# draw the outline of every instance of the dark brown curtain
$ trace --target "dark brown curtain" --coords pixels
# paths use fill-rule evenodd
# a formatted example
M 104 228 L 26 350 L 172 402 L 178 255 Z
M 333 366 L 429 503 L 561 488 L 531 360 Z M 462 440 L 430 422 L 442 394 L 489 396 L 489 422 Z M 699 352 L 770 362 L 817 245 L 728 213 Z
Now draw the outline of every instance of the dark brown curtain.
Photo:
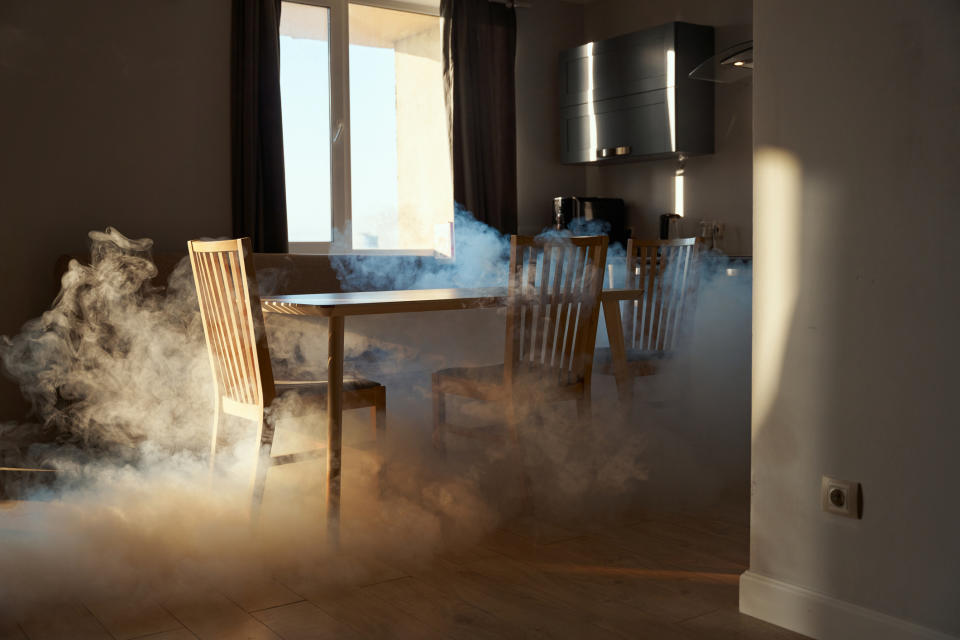
M 515 79 L 516 26 L 514 9 L 490 0 L 441 0 L 440 11 L 443 21 L 444 79 L 450 117 L 452 144 L 452 162 L 455 201 L 479 220 L 505 233 L 517 233 L 516 129 L 515 118 Z
M 231 87 L 233 233 L 235 237 L 250 236 L 254 252 L 286 252 L 288 248 L 279 73 L 279 42 L 280 0 L 234 0 L 232 15 L 232 70 Z

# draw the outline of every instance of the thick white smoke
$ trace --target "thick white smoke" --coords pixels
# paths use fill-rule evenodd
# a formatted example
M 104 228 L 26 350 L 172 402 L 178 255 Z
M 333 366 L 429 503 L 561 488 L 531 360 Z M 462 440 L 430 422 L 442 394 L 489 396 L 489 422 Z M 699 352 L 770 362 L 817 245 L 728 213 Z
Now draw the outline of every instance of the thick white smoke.
M 0 360 L 33 405 L 38 424 L 0 425 L 0 442 L 13 441 L 32 461 L 60 469 L 56 486 L 36 493 L 44 503 L 19 503 L 0 512 L 0 614 L 19 615 L 35 603 L 118 595 L 156 599 L 187 591 L 277 578 L 307 588 L 353 584 L 369 578 L 368 562 L 408 567 L 451 549 L 473 544 L 506 519 L 533 508 L 538 518 L 575 520 L 619 513 L 643 494 L 648 467 L 649 436 L 665 418 L 640 406 L 628 417 L 616 403 L 611 378 L 594 376 L 594 420 L 589 429 L 577 421 L 573 402 L 537 407 L 524 422 L 519 445 L 479 439 L 452 440 L 446 459 L 431 447 L 430 373 L 442 367 L 503 362 L 503 311 L 483 310 L 350 318 L 347 324 L 348 367 L 384 383 L 388 390 L 387 442 L 373 445 L 366 411 L 346 413 L 341 547 L 333 549 L 324 542 L 323 463 L 305 463 L 271 470 L 261 520 L 252 528 L 247 517 L 248 481 L 254 447 L 245 424 L 231 425 L 213 478 L 208 474 L 206 453 L 212 419 L 212 383 L 189 262 L 185 257 L 166 283 L 155 283 L 150 240 L 131 240 L 112 229 L 91 233 L 91 265 L 71 263 L 52 309 L 0 345 Z M 417 259 L 386 270 L 371 259 L 341 258 L 334 262 L 344 289 L 367 289 L 503 285 L 510 248 L 505 237 L 458 213 L 456 260 L 447 264 Z M 267 332 L 278 376 L 324 376 L 325 329 L 313 319 L 267 316 Z M 323 443 L 324 412 L 294 396 L 278 400 L 270 413 L 277 426 L 277 453 L 301 443 Z M 466 424 L 485 425 L 499 420 L 498 406 L 453 400 L 449 415 Z M 622 271 L 623 250 L 612 249 L 613 275 Z
M 103 233 L 91 232 L 91 260 L 88 266 L 72 260 L 62 280 L 62 290 L 49 311 L 26 324 L 19 335 L 0 343 L 0 356 L 7 374 L 17 380 L 39 419 L 58 430 L 58 444 L 69 443 L 86 450 L 106 448 L 115 456 L 136 455 L 140 443 L 180 450 L 200 444 L 192 418 L 209 411 L 210 377 L 189 265 L 183 262 L 170 277 L 163 293 L 150 282 L 157 272 L 150 256 L 151 240 L 129 240 L 112 228 Z

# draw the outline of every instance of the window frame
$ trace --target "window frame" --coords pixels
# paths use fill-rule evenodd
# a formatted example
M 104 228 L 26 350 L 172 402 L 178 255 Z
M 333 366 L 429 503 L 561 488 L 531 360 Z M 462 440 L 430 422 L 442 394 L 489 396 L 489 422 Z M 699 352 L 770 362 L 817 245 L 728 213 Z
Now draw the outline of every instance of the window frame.
M 353 249 L 352 242 L 351 156 L 349 74 L 349 5 L 354 4 L 435 16 L 439 16 L 439 1 L 436 7 L 428 6 L 409 0 L 282 0 L 287 2 L 329 9 L 330 118 L 331 214 L 331 242 L 307 242 L 288 240 L 288 252 L 299 254 L 323 254 L 418 255 L 432 256 L 436 253 L 431 249 Z

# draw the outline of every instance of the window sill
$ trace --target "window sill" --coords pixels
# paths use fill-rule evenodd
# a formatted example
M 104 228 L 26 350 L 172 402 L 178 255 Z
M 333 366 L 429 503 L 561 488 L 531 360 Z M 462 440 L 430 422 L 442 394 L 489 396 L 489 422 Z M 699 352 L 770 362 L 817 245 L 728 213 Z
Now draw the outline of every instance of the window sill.
M 438 259 L 449 258 L 449 256 L 430 250 L 376 249 L 368 249 L 346 250 L 339 248 L 328 250 L 298 247 L 292 241 L 289 245 L 289 253 L 299 255 L 351 256 L 404 256 L 433 257 Z

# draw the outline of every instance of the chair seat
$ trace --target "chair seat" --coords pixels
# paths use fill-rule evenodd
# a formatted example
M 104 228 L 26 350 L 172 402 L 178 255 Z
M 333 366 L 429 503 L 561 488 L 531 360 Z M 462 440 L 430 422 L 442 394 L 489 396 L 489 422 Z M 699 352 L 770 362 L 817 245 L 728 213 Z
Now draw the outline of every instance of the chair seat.
M 671 354 L 667 352 L 659 352 L 636 349 L 626 349 L 626 358 L 627 362 L 636 362 L 640 361 L 655 362 L 670 358 Z M 594 362 L 599 364 L 612 362 L 612 357 L 611 348 L 596 348 L 595 353 Z
M 187 242 L 206 345 L 217 391 L 209 464 L 213 470 L 222 420 L 227 415 L 250 421 L 256 425 L 256 452 L 251 489 L 251 519 L 256 522 L 264 493 L 268 467 L 322 457 L 327 457 L 327 505 L 338 505 L 340 497 L 339 475 L 342 457 L 341 425 L 335 411 L 327 411 L 328 447 L 274 455 L 273 448 L 277 416 L 268 411 L 276 393 L 300 392 L 315 409 L 333 409 L 332 404 L 339 410 L 369 408 L 374 431 L 378 440 L 385 429 L 386 405 L 386 388 L 376 382 L 360 378 L 348 378 L 339 399 L 328 394 L 329 380 L 276 380 L 272 366 L 256 279 L 250 258 L 252 252 L 250 238 L 228 240 Z M 328 509 L 328 523 L 335 526 L 339 509 Z M 295 420 L 293 424 L 307 426 L 307 421 Z
M 503 364 L 482 366 L 447 368 L 433 373 L 434 386 L 441 392 L 481 399 L 499 399 L 506 393 Z M 540 393 L 549 396 L 581 391 L 583 385 L 581 381 L 567 382 L 562 380 L 557 370 L 539 367 L 523 368 L 514 380 L 515 385 L 522 389 L 524 394 Z
M 493 365 L 470 367 L 459 367 L 443 369 L 435 372 L 436 376 L 447 378 L 465 379 L 479 383 L 500 386 L 504 384 L 504 364 Z
M 382 402 L 385 397 L 385 387 L 377 382 L 361 378 L 344 378 L 343 384 L 342 405 L 343 410 L 349 410 L 375 406 L 378 396 Z M 321 380 L 319 381 L 275 381 L 275 388 L 278 395 L 283 393 L 290 392 L 308 395 L 319 402 L 325 402 L 327 395 L 328 381 Z
M 659 363 L 670 358 L 670 354 L 666 352 L 654 352 L 636 349 L 626 349 L 626 364 L 628 373 L 634 376 L 654 375 Z M 614 375 L 612 353 L 610 348 L 595 348 L 594 368 L 597 373 L 608 375 Z
M 296 381 L 278 380 L 274 383 L 278 393 L 292 391 L 325 395 L 328 387 L 328 381 L 324 380 L 312 380 Z M 349 378 L 345 377 L 343 381 L 343 389 L 345 392 L 350 391 L 359 391 L 383 386 L 378 382 L 362 378 Z

